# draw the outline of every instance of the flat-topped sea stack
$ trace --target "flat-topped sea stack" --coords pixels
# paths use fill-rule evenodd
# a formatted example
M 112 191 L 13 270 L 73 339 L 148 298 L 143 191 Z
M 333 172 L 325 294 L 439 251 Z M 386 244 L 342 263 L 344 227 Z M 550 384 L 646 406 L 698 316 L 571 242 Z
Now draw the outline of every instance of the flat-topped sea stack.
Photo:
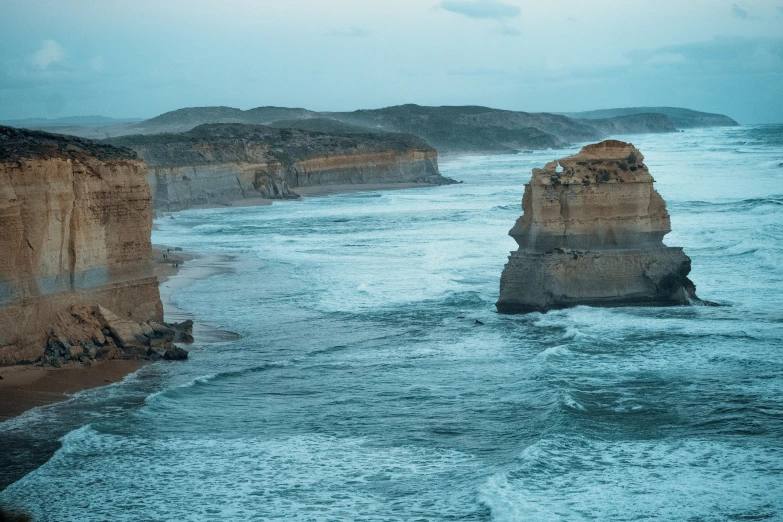
M 401 184 L 442 185 L 456 182 L 439 174 L 436 150 L 416 136 L 382 132 L 352 132 L 342 129 L 326 132 L 248 124 L 205 124 L 183 133 L 126 136 L 107 140 L 108 143 L 133 149 L 149 165 L 149 178 L 155 209 L 173 211 L 204 204 L 229 204 L 234 201 L 257 198 L 276 199 L 292 199 L 300 197 L 294 190 L 299 187 L 318 187 L 340 185 Z
M 664 245 L 663 238 L 672 229 L 665 203 L 653 185 L 654 181 L 643 161 L 643 156 L 633 145 L 619 141 L 609 140 L 584 147 L 578 154 L 549 163 L 542 169 L 534 169 L 530 182 L 526 185 L 522 202 L 523 213 L 509 233 L 518 243 L 519 249 L 511 254 L 502 274 L 497 309 L 502 313 L 523 313 L 563 308 L 579 305 L 604 306 L 652 306 L 687 305 L 697 301 L 694 284 L 687 278 L 692 263 L 681 249 Z

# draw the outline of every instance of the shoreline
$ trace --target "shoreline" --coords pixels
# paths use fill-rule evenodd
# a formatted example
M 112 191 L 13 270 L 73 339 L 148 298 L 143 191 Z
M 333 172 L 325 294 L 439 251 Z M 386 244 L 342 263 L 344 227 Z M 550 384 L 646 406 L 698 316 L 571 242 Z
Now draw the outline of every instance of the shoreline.
M 29 365 L 0 367 L 0 423 L 18 416 L 34 408 L 64 401 L 77 392 L 100 387 L 120 381 L 148 364 L 148 360 L 108 360 L 94 363 L 90 366 L 79 364 L 68 364 L 58 368 Z M 173 297 L 179 291 L 200 280 L 231 271 L 230 263 L 235 259 L 231 256 L 219 255 L 203 255 L 184 251 L 180 248 L 152 244 L 153 273 L 158 279 L 160 296 L 164 311 L 164 321 L 171 322 L 194 321 L 193 334 L 198 341 L 207 343 L 233 341 L 242 338 L 240 334 L 215 328 L 198 322 L 194 316 L 177 307 Z M 331 185 L 295 188 L 303 199 L 309 197 L 322 197 L 339 194 L 437 187 L 441 185 L 423 183 L 369 183 L 365 184 Z M 190 207 L 194 209 L 258 206 L 269 206 L 275 201 L 299 201 L 252 198 L 232 202 L 228 204 L 209 204 Z
M 368 183 L 346 184 L 323 185 L 298 187 L 291 189 L 301 195 L 303 199 L 309 197 L 318 197 L 359 192 L 390 191 L 395 190 L 402 190 L 420 188 L 430 188 L 444 186 L 448 185 L 442 185 L 427 183 L 405 182 L 407 183 Z
M 204 255 L 185 252 L 175 251 L 171 252 L 184 258 L 178 268 L 166 267 L 159 269 L 161 273 L 157 274 L 159 279 L 159 291 L 164 310 L 164 317 L 167 322 L 182 322 L 188 320 L 193 320 L 193 337 L 200 343 L 208 343 L 230 341 L 240 339 L 241 335 L 234 332 L 223 330 L 204 324 L 191 314 L 180 309 L 176 304 L 173 298 L 176 293 L 200 280 L 232 271 L 231 264 L 235 258 L 231 256 L 221 255 Z M 159 245 L 153 245 L 153 249 L 161 253 L 167 248 Z
M 71 394 L 121 381 L 127 376 L 137 371 L 150 362 L 145 360 L 108 360 L 97 362 L 90 367 L 80 364 L 69 364 L 59 368 L 23 365 L 4 367 L 0 368 L 0 423 L 18 416 L 29 410 L 42 406 L 67 400 Z
M 403 183 L 367 183 L 345 184 L 324 185 L 297 187 L 291 189 L 302 197 L 298 198 L 282 199 L 250 198 L 235 200 L 224 203 L 208 203 L 195 205 L 180 209 L 171 211 L 159 209 L 154 210 L 156 218 L 187 210 L 201 209 L 234 208 L 262 206 L 269 206 L 275 203 L 298 202 L 310 197 L 322 197 L 334 195 L 362 192 L 390 191 L 447 186 L 452 184 L 437 185 L 439 184 L 409 182 Z
M 151 362 L 147 360 L 116 359 L 95 362 L 90 366 L 72 363 L 58 368 L 33 365 L 0 366 L 0 423 L 18 416 L 34 408 L 68 400 L 72 394 L 118 382 Z M 171 299 L 173 293 L 201 279 L 218 273 L 196 261 L 201 260 L 214 263 L 219 256 L 203 256 L 170 248 L 170 262 L 162 258 L 168 247 L 153 245 L 153 270 L 159 281 L 159 289 L 164 307 L 164 317 L 167 322 L 177 322 L 192 318 L 177 308 Z M 194 331 L 199 341 L 224 340 L 238 336 L 217 330 L 195 323 Z M 223 262 L 231 260 L 217 259 Z M 197 266 L 189 266 L 192 262 Z

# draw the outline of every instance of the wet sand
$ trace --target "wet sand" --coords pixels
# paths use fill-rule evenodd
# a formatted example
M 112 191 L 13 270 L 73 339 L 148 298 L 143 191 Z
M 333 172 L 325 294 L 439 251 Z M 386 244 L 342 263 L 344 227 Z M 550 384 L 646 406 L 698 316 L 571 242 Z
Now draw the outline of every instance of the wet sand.
M 67 399 L 70 394 L 120 381 L 149 362 L 144 360 L 109 360 L 96 362 L 89 366 L 77 363 L 66 364 L 59 368 L 27 365 L 0 367 L 0 422 L 16 416 L 30 409 Z M 175 307 L 171 300 L 171 294 L 197 280 L 217 273 L 213 265 L 220 261 L 229 261 L 208 256 L 201 258 L 191 253 L 179 251 L 163 246 L 153 246 L 154 274 L 159 277 L 161 298 L 164 304 L 164 319 L 169 322 L 176 322 L 191 318 Z M 236 338 L 236 335 L 196 325 L 193 332 L 201 340 Z M 187 266 L 192 261 L 195 266 Z
M 190 254 L 191 258 L 178 268 L 173 276 L 159 275 L 159 290 L 164 309 L 164 316 L 167 322 L 181 322 L 187 320 L 194 320 L 193 335 L 198 342 L 219 342 L 235 340 L 242 337 L 233 332 L 218 329 L 199 322 L 197 318 L 177 307 L 173 297 L 177 292 L 199 280 L 231 271 L 231 263 L 234 257 L 215 255 L 196 255 Z M 171 270 L 170 266 L 162 270 Z
M 58 368 L 34 366 L 30 365 L 5 367 L 0 368 L 0 422 L 16 416 L 29 409 L 67 399 L 67 394 L 72 394 L 80 391 L 105 385 L 122 380 L 125 376 L 138 370 L 148 362 L 139 360 L 109 360 L 95 363 L 90 367 L 79 364 L 71 364 Z

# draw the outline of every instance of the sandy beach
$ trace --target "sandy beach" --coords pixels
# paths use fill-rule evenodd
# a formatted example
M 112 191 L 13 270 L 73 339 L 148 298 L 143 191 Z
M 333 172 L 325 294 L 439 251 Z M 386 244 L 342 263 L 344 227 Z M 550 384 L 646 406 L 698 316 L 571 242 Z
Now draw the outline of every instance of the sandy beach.
M 67 399 L 67 395 L 88 389 L 107 385 L 121 380 L 126 376 L 138 370 L 149 362 L 140 360 L 109 360 L 96 363 L 89 367 L 79 364 L 69 364 L 60 368 L 44 367 L 29 365 L 5 367 L 0 367 L 0 422 L 21 414 L 26 410 Z
M 142 360 L 109 360 L 94 363 L 90 366 L 79 364 L 67 364 L 59 368 L 47 366 L 27 365 L 0 367 L 0 422 L 16 416 L 30 409 L 67 399 L 69 394 L 118 382 L 150 362 Z M 158 245 L 153 247 L 154 272 L 161 283 L 160 288 L 166 322 L 176 322 L 191 318 L 174 307 L 171 301 L 171 294 L 199 279 L 217 273 L 209 266 L 216 261 L 209 257 L 204 259 L 205 263 L 183 270 L 185 263 L 198 259 L 196 255 L 167 247 Z M 216 334 L 208 332 L 207 338 L 214 338 Z M 207 330 L 199 325 L 199 331 Z

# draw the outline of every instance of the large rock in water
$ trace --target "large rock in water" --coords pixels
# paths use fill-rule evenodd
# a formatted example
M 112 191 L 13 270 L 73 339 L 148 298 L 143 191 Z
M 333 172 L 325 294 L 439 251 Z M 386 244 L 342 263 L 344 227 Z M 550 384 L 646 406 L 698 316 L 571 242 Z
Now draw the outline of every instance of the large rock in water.
M 681 249 L 664 245 L 663 238 L 672 229 L 665 203 L 653 186 L 654 181 L 643 161 L 643 156 L 633 145 L 619 141 L 610 140 L 584 147 L 577 155 L 548 163 L 543 169 L 534 169 L 530 183 L 526 185 L 522 202 L 523 213 L 509 233 L 519 243 L 519 249 L 511 254 L 502 274 L 497 309 L 502 313 L 523 313 L 577 306 L 687 305 L 697 301 L 694 284 L 687 278 L 692 263 Z

